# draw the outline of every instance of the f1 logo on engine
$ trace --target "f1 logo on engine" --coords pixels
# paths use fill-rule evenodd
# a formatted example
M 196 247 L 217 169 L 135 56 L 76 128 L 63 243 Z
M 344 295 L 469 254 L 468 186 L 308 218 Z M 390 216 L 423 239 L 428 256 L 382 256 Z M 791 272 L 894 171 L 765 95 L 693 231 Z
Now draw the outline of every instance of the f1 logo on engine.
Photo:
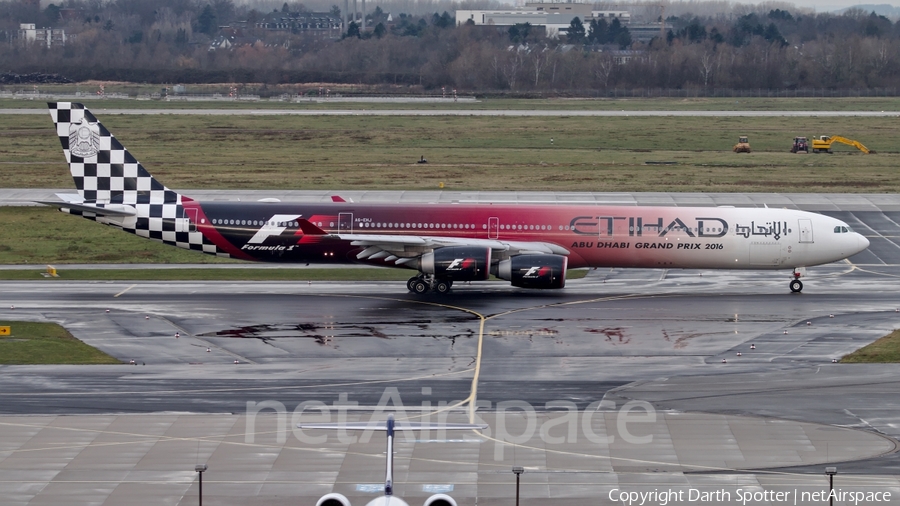
M 467 270 L 473 268 L 476 264 L 476 260 L 472 258 L 457 258 L 450 263 L 446 269 L 448 271 L 460 271 Z
M 552 269 L 550 267 L 542 266 L 533 266 L 528 269 L 523 275 L 523 279 L 531 279 L 540 278 L 549 275 Z

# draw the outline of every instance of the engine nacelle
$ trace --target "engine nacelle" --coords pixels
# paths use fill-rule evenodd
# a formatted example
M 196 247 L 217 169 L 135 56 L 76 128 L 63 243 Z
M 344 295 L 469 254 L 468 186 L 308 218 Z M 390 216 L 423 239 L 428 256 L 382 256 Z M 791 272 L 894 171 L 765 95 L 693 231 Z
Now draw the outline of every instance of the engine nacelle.
M 346 497 L 341 494 L 337 493 L 330 493 L 323 496 L 317 501 L 316 506 L 351 506 L 350 501 Z
M 443 494 L 434 494 L 428 498 L 425 502 L 423 506 L 458 506 L 455 500 L 451 497 L 447 495 Z
M 456 247 L 447 247 L 436 249 L 431 252 L 423 254 L 420 260 L 420 270 L 426 274 L 431 274 L 436 277 L 456 281 L 464 281 L 485 280 L 489 279 L 491 256 L 491 249 L 486 247 L 477 247 L 460 246 Z
M 499 262 L 496 274 L 499 278 L 510 281 L 513 286 L 525 288 L 546 289 L 559 289 L 565 287 L 565 278 L 567 266 L 567 257 L 559 255 L 519 255 Z

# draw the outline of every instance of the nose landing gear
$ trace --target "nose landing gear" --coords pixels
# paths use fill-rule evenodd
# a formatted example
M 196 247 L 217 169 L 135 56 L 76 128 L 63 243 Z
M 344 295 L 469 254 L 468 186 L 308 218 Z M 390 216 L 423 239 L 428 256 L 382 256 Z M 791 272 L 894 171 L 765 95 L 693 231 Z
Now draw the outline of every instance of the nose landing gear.
M 792 274 L 794 279 L 790 283 L 790 289 L 792 293 L 800 293 L 803 288 L 803 283 L 799 280 L 801 273 L 794 270 Z

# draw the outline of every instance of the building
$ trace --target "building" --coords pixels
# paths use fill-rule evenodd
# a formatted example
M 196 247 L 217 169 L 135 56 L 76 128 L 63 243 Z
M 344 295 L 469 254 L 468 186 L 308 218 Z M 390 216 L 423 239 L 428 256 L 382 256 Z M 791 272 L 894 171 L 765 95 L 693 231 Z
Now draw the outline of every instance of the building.
M 18 39 L 24 44 L 39 44 L 44 45 L 49 48 L 55 46 L 64 46 L 67 40 L 65 29 L 39 28 L 33 23 L 21 23 L 18 33 Z
M 256 24 L 256 28 L 264 29 L 271 32 L 289 32 L 293 34 L 300 34 L 315 35 L 321 38 L 340 38 L 343 31 L 343 23 L 341 19 L 325 12 L 291 12 L 287 13 L 273 12 Z
M 527 23 L 533 26 L 543 26 L 548 37 L 554 38 L 558 37 L 560 32 L 565 33 L 574 18 L 578 17 L 586 27 L 594 19 L 604 19 L 608 22 L 617 17 L 620 23 L 627 26 L 630 22 L 631 16 L 629 11 L 594 11 L 590 3 L 558 2 L 526 3 L 525 8 L 512 10 L 457 10 L 456 15 L 457 27 L 471 20 L 476 25 L 491 25 L 501 27 Z

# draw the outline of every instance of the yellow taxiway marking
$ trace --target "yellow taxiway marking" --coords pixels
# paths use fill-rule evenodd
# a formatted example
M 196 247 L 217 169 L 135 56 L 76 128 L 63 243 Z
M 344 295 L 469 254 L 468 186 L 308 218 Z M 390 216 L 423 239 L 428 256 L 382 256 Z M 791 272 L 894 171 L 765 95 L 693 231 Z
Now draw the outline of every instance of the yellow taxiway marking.
M 115 298 L 117 298 L 129 291 L 139 285 L 135 284 L 133 284 L 124 290 L 118 293 L 113 296 Z

